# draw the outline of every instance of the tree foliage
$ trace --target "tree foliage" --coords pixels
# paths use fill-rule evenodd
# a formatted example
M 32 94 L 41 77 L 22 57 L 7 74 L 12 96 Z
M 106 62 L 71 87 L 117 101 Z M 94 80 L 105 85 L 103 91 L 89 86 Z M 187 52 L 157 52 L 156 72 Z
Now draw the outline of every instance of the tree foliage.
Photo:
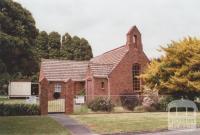
M 87 40 L 83 38 L 80 39 L 79 37 L 75 36 L 72 38 L 67 32 L 62 38 L 62 42 L 61 57 L 65 59 L 74 60 L 88 60 L 93 57 L 92 51 L 90 46 Z
M 7 71 L 9 74 L 14 75 L 20 74 L 30 76 L 34 74 L 38 69 L 38 67 L 32 52 L 31 49 L 34 44 L 35 40 L 36 37 L 38 33 L 36 28 L 35 26 L 35 22 L 30 12 L 22 7 L 21 5 L 17 3 L 10 0 L 1 0 L 0 3 L 0 22 L 1 26 L 0 37 L 0 57 L 1 61 L 5 64 Z
M 46 32 L 42 31 L 43 32 L 40 32 L 36 40 L 36 44 L 35 51 L 36 54 L 39 59 L 44 58 L 57 59 L 76 60 L 88 60 L 92 58 L 93 56 L 92 52 L 91 47 L 86 39 L 82 38 L 80 38 L 77 36 L 71 37 L 71 35 L 67 33 L 65 33 L 62 37 L 62 41 L 61 39 L 61 35 L 57 32 L 52 32 L 48 35 Z
M 34 50 L 34 52 L 36 55 L 38 60 L 40 60 L 42 58 L 48 58 L 49 56 L 48 47 L 48 43 L 49 39 L 48 41 L 48 36 L 47 32 L 43 31 L 41 31 L 38 35 L 36 39 Z
M 10 80 L 25 79 L 37 81 L 39 72 L 39 66 L 41 58 L 61 59 L 76 60 L 89 60 L 92 56 L 92 51 L 88 41 L 82 38 L 75 36 L 72 39 L 69 34 L 65 34 L 62 38 L 62 43 L 61 40 L 61 35 L 57 32 L 54 31 L 48 34 L 47 32 L 43 31 L 39 32 L 35 25 L 35 21 L 30 12 L 24 8 L 18 3 L 11 0 L 0 0 L 0 92 L 6 83 Z
M 177 95 L 192 97 L 196 94 L 200 94 L 200 39 L 188 37 L 178 42 L 173 41 L 173 42 L 166 47 L 162 47 L 161 49 L 165 52 L 165 56 L 164 56 L 159 59 L 157 59 L 153 60 L 149 66 L 146 71 L 142 76 L 149 87 L 159 90 L 159 93 L 169 93 Z
M 49 35 L 48 39 L 49 39 L 48 43 L 49 57 L 50 58 L 59 58 L 60 54 L 61 40 L 61 35 L 57 32 L 51 32 Z

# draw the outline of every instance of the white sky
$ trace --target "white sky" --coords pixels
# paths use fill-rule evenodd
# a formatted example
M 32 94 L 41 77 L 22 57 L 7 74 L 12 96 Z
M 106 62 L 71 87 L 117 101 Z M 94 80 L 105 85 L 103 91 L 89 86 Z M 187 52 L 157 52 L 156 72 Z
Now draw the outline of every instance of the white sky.
M 200 0 L 15 0 L 22 4 L 22 6 L 28 9 L 32 14 L 36 22 L 36 25 L 40 30 L 44 30 L 48 32 L 56 31 L 63 35 L 66 32 L 74 36 L 75 35 L 86 38 L 92 46 L 94 56 L 98 55 L 104 52 L 120 46 L 126 43 L 126 34 L 133 25 L 137 26 L 142 34 L 144 50 L 149 58 L 158 57 L 161 53 L 157 51 L 160 45 L 164 46 L 172 40 L 181 40 L 183 37 L 192 36 L 200 37 Z

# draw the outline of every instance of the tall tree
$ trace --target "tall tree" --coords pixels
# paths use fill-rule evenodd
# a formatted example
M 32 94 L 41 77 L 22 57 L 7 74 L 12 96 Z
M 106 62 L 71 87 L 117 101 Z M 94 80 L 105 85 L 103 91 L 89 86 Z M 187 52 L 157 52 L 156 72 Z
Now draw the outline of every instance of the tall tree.
M 157 89 L 161 93 L 170 93 L 176 95 L 187 96 L 191 98 L 192 98 L 196 95 L 199 95 L 200 91 L 200 39 L 192 38 L 188 37 L 190 38 L 185 38 L 185 39 L 178 42 L 173 42 L 166 47 L 162 47 L 162 49 L 165 53 L 165 56 L 164 56 L 158 60 L 153 60 L 149 66 L 146 71 L 142 76 L 149 87 Z
M 7 69 L 7 71 L 10 75 L 14 75 L 21 74 L 26 76 L 30 76 L 34 74 L 38 69 L 38 65 L 36 62 L 31 49 L 34 44 L 38 31 L 35 26 L 35 22 L 30 12 L 24 8 L 19 4 L 10 0 L 1 0 L 0 3 L 0 22 L 1 26 L 0 37 L 0 58 L 5 65 Z
M 48 52 L 48 36 L 47 32 L 43 31 L 41 31 L 38 35 L 36 39 L 35 47 L 34 48 L 34 52 L 37 57 L 38 60 L 40 61 L 41 58 L 47 58 L 49 57 Z
M 83 60 L 90 60 L 93 56 L 92 49 L 90 45 L 86 39 L 85 38 L 81 38 L 80 41 L 80 55 L 81 55 L 80 59 Z
M 76 60 L 88 60 L 93 57 L 92 50 L 87 40 L 83 38 L 80 39 L 78 36 L 74 36 L 73 39 L 67 32 L 62 38 L 62 46 L 61 55 L 62 53 L 61 57 L 65 58 L 63 59 Z
M 61 41 L 61 35 L 57 32 L 51 32 L 49 35 L 48 47 L 50 48 L 48 48 L 49 54 L 49 58 L 59 58 L 60 56 Z
M 73 50 L 72 45 L 72 37 L 67 33 L 65 33 L 62 37 L 62 43 L 61 54 L 60 55 L 62 58 L 72 60 L 73 58 L 73 52 L 72 48 Z

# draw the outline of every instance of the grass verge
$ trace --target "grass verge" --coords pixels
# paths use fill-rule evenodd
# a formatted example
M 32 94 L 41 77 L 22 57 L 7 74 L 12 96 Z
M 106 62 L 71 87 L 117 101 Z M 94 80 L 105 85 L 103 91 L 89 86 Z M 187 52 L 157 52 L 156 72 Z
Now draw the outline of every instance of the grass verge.
M 79 115 L 71 115 L 71 117 L 79 121 L 83 124 L 92 129 L 94 132 L 103 134 L 106 133 L 113 133 L 126 132 L 155 131 L 166 129 L 167 129 L 168 121 L 168 114 L 164 112 L 152 113 L 148 113 L 150 112 L 146 113 L 128 113 L 108 114 L 99 114 Z M 198 113 L 197 117 L 197 121 L 199 125 L 200 123 L 200 113 Z
M 57 123 L 57 122 L 52 119 L 48 117 L 42 116 L 10 116 L 8 117 L 0 117 L 0 135 L 70 135 L 68 131 L 63 127 Z

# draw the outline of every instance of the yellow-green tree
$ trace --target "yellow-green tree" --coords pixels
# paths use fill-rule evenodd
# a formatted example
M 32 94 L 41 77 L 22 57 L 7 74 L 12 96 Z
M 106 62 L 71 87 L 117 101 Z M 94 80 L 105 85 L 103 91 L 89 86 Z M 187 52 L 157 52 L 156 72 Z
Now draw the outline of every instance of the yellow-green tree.
M 167 47 L 161 47 L 161 49 L 165 54 L 165 55 L 158 59 L 154 59 L 150 64 L 145 72 L 142 76 L 143 77 L 146 84 L 148 86 L 152 89 L 156 89 L 162 94 L 172 94 L 176 96 L 186 96 L 189 98 L 194 98 L 195 96 L 199 96 L 200 90 L 200 39 L 189 37 L 177 42 L 173 41 L 172 43 L 167 45 Z

